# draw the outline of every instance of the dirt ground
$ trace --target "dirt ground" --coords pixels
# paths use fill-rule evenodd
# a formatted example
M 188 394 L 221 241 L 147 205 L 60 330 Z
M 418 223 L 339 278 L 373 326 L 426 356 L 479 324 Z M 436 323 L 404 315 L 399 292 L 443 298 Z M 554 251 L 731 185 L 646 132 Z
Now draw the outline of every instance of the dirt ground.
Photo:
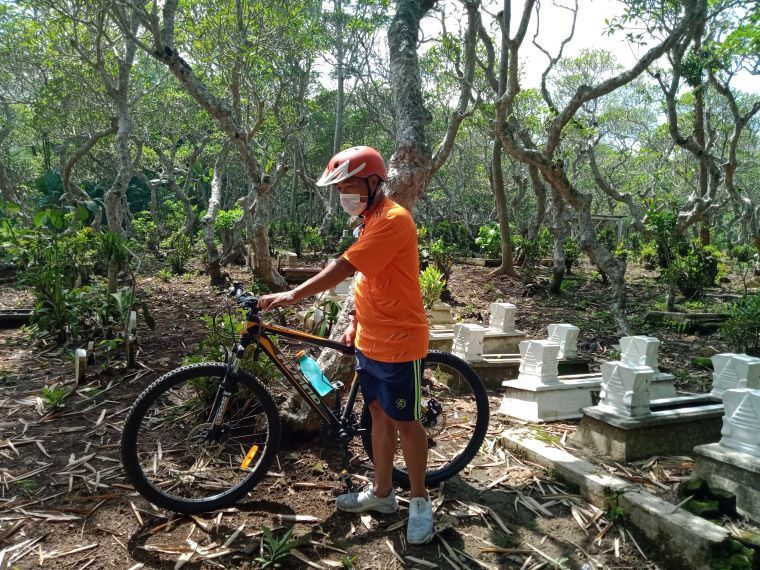
M 430 545 L 410 546 L 404 540 L 405 507 L 399 514 L 362 516 L 338 513 L 333 502 L 342 489 L 338 452 L 318 438 L 286 440 L 267 478 L 234 508 L 192 517 L 176 516 L 153 507 L 134 492 L 120 470 L 118 445 L 123 418 L 137 395 L 163 373 L 177 366 L 209 333 L 200 316 L 213 313 L 221 300 L 202 274 L 176 278 L 167 283 L 151 277 L 141 280 L 138 286 L 156 321 L 155 332 L 139 323 L 138 367 L 128 371 L 118 359 L 109 363 L 100 349 L 83 385 L 74 387 L 70 349 L 33 344 L 21 329 L 0 330 L 0 570 L 7 568 L 255 568 L 266 564 L 265 526 L 281 537 L 291 527 L 295 546 L 280 562 L 284 568 L 388 568 L 401 566 L 423 568 L 669 568 L 655 546 L 589 504 L 543 469 L 502 450 L 496 436 L 511 423 L 494 414 L 486 441 L 479 455 L 463 473 L 433 492 L 438 533 Z M 542 293 L 524 297 L 525 284 L 504 277 L 490 277 L 487 269 L 456 265 L 448 283 L 455 311 L 467 320 L 487 320 L 490 302 L 504 300 L 517 304 L 517 327 L 531 338 L 545 338 L 547 323 L 569 322 L 581 327 L 579 349 L 595 363 L 611 358 L 617 338 L 605 309 L 610 290 L 587 275 L 572 279 L 566 293 L 557 299 Z M 692 356 L 726 349 L 717 336 L 700 337 L 646 327 L 641 318 L 662 291 L 647 272 L 631 275 L 630 307 L 634 331 L 660 337 L 662 369 L 680 373 L 681 384 L 695 391 L 709 389 L 709 371 L 693 369 Z M 647 466 L 607 466 L 667 495 L 690 470 L 688 458 L 657 458 Z M 51 413 L 41 399 L 42 388 L 58 384 L 72 390 L 59 409 Z M 0 308 L 30 307 L 31 301 L 25 293 L 6 286 L 0 289 Z M 574 423 L 564 423 L 536 429 L 563 439 L 575 429 Z M 366 458 L 360 458 L 353 472 L 357 482 L 371 473 Z M 495 412 L 501 395 L 491 393 L 491 411 Z

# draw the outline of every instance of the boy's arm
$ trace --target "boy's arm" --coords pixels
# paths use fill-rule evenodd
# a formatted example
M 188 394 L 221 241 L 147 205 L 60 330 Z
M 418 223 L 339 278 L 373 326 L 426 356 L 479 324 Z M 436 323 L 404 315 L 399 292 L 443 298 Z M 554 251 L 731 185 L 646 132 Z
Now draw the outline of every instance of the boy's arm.
M 291 305 L 302 299 L 332 288 L 355 273 L 357 269 L 341 256 L 334 262 L 327 265 L 320 273 L 301 284 L 294 289 L 289 291 L 262 296 L 257 303 L 260 308 L 266 310 L 281 306 Z

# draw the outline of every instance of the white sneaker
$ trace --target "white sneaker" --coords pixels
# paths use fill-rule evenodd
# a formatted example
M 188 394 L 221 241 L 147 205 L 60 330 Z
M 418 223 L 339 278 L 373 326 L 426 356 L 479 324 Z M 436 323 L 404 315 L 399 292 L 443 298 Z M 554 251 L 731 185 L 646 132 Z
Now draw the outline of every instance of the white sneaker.
M 390 494 L 384 498 L 379 498 L 374 495 L 373 487 L 370 483 L 360 492 L 343 494 L 337 497 L 336 504 L 338 509 L 345 512 L 358 512 L 375 511 L 383 513 L 392 513 L 398 511 L 398 505 L 395 495 L 395 490 L 391 490 Z
M 416 497 L 411 499 L 409 507 L 409 513 L 407 531 L 407 539 L 410 544 L 424 544 L 430 541 L 433 536 L 433 523 L 432 500 L 420 497 Z

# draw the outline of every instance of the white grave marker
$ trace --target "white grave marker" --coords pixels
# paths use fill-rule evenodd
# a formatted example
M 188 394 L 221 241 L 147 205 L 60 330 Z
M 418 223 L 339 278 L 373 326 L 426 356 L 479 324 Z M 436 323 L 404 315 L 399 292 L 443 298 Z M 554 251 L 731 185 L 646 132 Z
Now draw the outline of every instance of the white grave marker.
M 530 340 L 520 342 L 519 347 L 521 357 L 519 370 L 518 381 L 530 384 L 554 384 L 559 383 L 558 372 L 558 356 L 560 348 L 560 344 L 547 340 Z
M 454 326 L 454 335 L 452 353 L 453 354 L 469 362 L 483 361 L 483 346 L 486 329 L 480 325 L 472 324 L 459 323 Z
M 720 445 L 746 453 L 756 457 L 760 457 L 760 413 L 760 390 L 745 389 L 726 390 L 723 394 L 723 400 L 725 411 L 721 433 Z
M 656 337 L 646 336 L 628 336 L 620 338 L 621 356 L 620 361 L 631 366 L 645 366 L 650 368 L 655 372 L 659 372 L 659 356 L 658 354 L 660 342 Z
M 74 359 L 74 375 L 76 383 L 77 384 L 81 383 L 85 378 L 87 362 L 87 350 L 79 348 L 75 350 Z
M 577 357 L 577 344 L 579 332 L 579 328 L 570 324 L 550 324 L 548 327 L 548 340 L 558 343 L 560 347 L 558 358 L 572 358 Z
M 760 358 L 749 356 L 745 354 L 722 353 L 712 356 L 713 368 L 713 387 L 710 395 L 721 399 L 727 390 L 747 388 L 760 389 Z
M 499 330 L 497 331 L 508 333 L 515 333 L 515 321 L 516 305 L 509 303 L 492 303 L 490 306 L 491 313 L 489 323 L 489 328 Z
M 598 408 L 606 412 L 629 418 L 643 417 L 651 414 L 650 407 L 649 386 L 654 376 L 654 372 L 651 368 L 644 366 L 633 366 L 620 361 L 604 362 L 601 369 L 603 379 Z

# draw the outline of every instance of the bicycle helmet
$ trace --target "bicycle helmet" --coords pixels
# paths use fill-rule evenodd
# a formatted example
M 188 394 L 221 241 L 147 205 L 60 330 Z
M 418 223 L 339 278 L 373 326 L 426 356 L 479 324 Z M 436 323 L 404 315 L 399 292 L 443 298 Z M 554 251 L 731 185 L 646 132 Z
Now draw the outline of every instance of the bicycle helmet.
M 352 177 L 356 177 L 366 180 L 372 175 L 377 175 L 382 181 L 387 181 L 387 173 L 384 161 L 379 153 L 373 148 L 366 146 L 355 146 L 339 152 L 330 159 L 324 172 L 315 185 L 320 186 L 326 186 L 336 184 Z

